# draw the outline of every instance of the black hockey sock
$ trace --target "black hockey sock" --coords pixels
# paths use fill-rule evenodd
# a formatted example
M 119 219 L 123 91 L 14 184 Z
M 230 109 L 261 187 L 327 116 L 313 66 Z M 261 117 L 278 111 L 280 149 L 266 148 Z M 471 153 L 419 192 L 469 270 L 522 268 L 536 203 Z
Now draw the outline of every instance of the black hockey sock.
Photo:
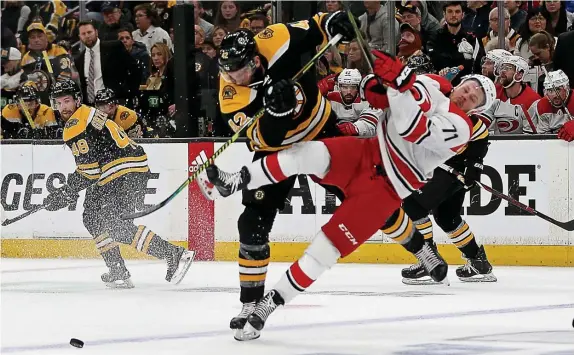
M 451 232 L 447 233 L 452 243 L 468 258 L 475 258 L 479 251 L 479 247 L 473 234 L 468 225 L 465 221 L 462 221 L 458 228 Z
M 268 244 L 258 245 L 249 245 L 240 243 L 239 256 L 238 255 L 239 272 L 240 286 L 241 290 L 240 295 L 240 301 L 243 303 L 258 301 L 263 298 L 267 269 L 270 259 L 270 249 Z
M 413 221 L 415 228 L 423 235 L 425 242 L 432 244 L 433 242 L 433 225 L 431 220 L 428 216 L 416 221 Z
M 400 244 L 411 253 L 416 253 L 421 249 L 424 243 L 424 238 L 420 232 L 413 227 L 413 223 L 406 214 L 403 209 L 397 209 L 387 221 L 387 222 L 383 228 L 383 233 L 394 241 Z

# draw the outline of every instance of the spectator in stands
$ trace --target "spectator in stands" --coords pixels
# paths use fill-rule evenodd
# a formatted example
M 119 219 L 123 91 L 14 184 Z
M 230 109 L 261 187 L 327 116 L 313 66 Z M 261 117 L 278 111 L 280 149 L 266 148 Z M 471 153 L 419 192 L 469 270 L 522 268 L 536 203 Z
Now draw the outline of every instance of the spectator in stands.
M 262 14 L 255 14 L 249 18 L 250 22 L 250 26 L 249 27 L 252 32 L 256 35 L 262 31 L 268 26 L 269 26 L 269 22 L 266 16 Z
M 163 43 L 167 45 L 169 49 L 173 51 L 173 45 L 169 34 L 159 26 L 161 22 L 156 12 L 151 7 L 149 4 L 141 4 L 134 7 L 136 25 L 138 29 L 132 32 L 132 36 L 134 40 L 145 44 L 147 49 L 151 52 L 151 47 L 156 43 Z
M 468 32 L 472 32 L 478 38 L 483 38 L 487 33 L 489 25 L 490 1 L 478 1 L 474 0 L 472 1 L 467 1 L 467 5 L 466 12 L 463 19 L 462 24 L 462 28 Z
M 25 27 L 24 27 L 29 18 L 31 11 L 30 7 L 26 5 L 24 1 L 5 0 L 4 2 L 5 6 L 2 10 L 2 21 L 6 27 L 10 29 L 18 38 L 22 32 L 24 32 Z
M 4 22 L 5 21 L 0 21 L 0 25 L 1 45 L 0 43 L 1 48 L 11 48 L 9 47 L 17 48 L 19 47 L 18 42 L 14 33 L 8 28 Z
M 421 30 L 417 29 L 417 26 L 412 26 L 420 32 L 424 39 L 433 38 L 438 32 L 442 28 L 439 22 L 434 15 L 428 12 L 429 2 L 425 1 L 411 1 L 403 0 L 400 7 L 414 7 L 418 9 L 418 14 L 420 14 L 420 22 Z M 441 1 L 432 1 L 429 3 L 441 3 Z
M 553 57 L 554 70 L 562 70 L 568 77 L 570 82 L 574 84 L 574 61 L 571 59 L 574 58 L 574 31 L 570 31 L 559 35 Z
M 407 23 L 403 23 L 400 27 L 400 41 L 399 41 L 397 57 L 405 64 L 407 63 L 409 58 L 413 55 L 418 55 L 422 54 L 422 43 L 420 33 Z
M 168 34 L 171 27 L 172 29 L 173 17 L 173 8 L 174 2 L 166 0 L 153 0 L 151 6 L 151 7 L 157 14 L 160 19 L 160 27 L 164 29 Z
M 223 39 L 227 33 L 227 32 L 224 27 L 214 26 L 212 40 L 217 49 L 218 48 L 219 48 Z
M 79 72 L 80 82 L 80 87 L 83 94 L 84 102 L 93 106 L 96 92 L 104 88 L 110 88 L 115 92 L 121 104 L 131 103 L 131 99 L 136 96 L 140 81 L 141 73 L 135 60 L 127 51 L 123 44 L 119 40 L 103 42 L 98 38 L 98 32 L 91 21 L 85 21 L 79 23 L 79 38 L 86 48 L 76 57 L 75 62 L 77 68 Z
M 522 26 L 526 21 L 527 13 L 525 10 L 521 9 L 522 1 L 516 1 L 504 0 L 504 6 L 509 12 L 511 17 L 510 18 L 511 26 L 515 31 L 519 31 Z
M 328 13 L 333 13 L 337 11 L 344 10 L 343 6 L 343 2 L 341 1 L 326 0 L 325 2 L 324 0 L 325 7 L 325 11 Z
M 550 29 L 550 19 L 548 13 L 544 13 L 541 8 L 533 8 L 528 11 L 526 19 L 522 27 L 519 32 L 520 36 L 516 43 L 515 54 L 522 57 L 528 61 L 532 55 L 529 48 L 529 39 L 535 34 L 541 31 Z
M 347 50 L 347 68 L 354 69 L 358 69 L 363 76 L 364 76 L 370 73 L 369 66 L 367 60 L 363 56 L 360 46 L 356 40 L 352 40 L 349 44 Z
M 2 55 L 1 64 L 2 62 L 2 74 L 0 78 L 1 91 L 0 98 L 1 102 L 0 109 L 11 103 L 15 93 L 19 86 L 23 72 L 20 67 L 21 53 L 17 48 L 9 47 L 1 49 Z
M 194 23 L 202 28 L 205 33 L 206 38 L 211 38 L 213 34 L 214 28 L 213 24 L 210 23 L 202 18 L 205 12 L 202 2 L 197 0 L 193 0 L 194 12 Z
M 548 32 L 554 36 L 557 36 L 564 32 L 568 31 L 568 23 L 566 7 L 560 1 L 554 0 L 545 0 L 542 7 L 542 12 L 547 14 L 550 19 L 550 24 Z
M 498 49 L 499 47 L 499 42 L 498 44 L 499 39 L 498 36 L 495 36 L 490 39 L 484 47 L 486 53 L 494 49 Z M 504 50 L 511 51 L 510 42 L 508 38 L 504 38 Z
M 241 13 L 241 8 L 238 2 L 234 1 L 222 1 L 218 4 L 218 8 L 216 16 L 214 25 L 222 27 L 228 32 L 232 32 L 239 28 L 241 21 L 240 15 Z
M 329 77 L 333 77 L 339 73 L 343 70 L 342 63 L 342 59 L 338 49 L 334 46 L 331 46 L 320 59 L 317 64 L 317 70 L 318 76 L 321 80 Z M 328 82 L 334 85 L 335 81 L 330 81 Z M 333 89 L 329 87 L 329 88 L 325 93 Z
M 499 16 L 497 6 L 490 11 L 489 16 L 489 22 L 490 26 L 489 31 L 486 36 L 482 38 L 482 44 L 486 47 L 489 42 L 494 39 L 498 40 L 498 24 Z M 520 36 L 517 31 L 516 31 L 510 27 L 510 14 L 508 10 L 504 8 L 504 12 L 505 20 L 504 22 L 505 26 L 505 36 L 509 43 L 509 48 L 508 50 L 513 51 L 516 45 L 516 42 Z
M 99 37 L 102 41 L 117 40 L 117 34 L 119 29 L 122 28 L 130 29 L 130 33 L 134 30 L 132 25 L 124 16 L 118 4 L 114 1 L 107 1 L 102 4 L 101 9 L 103 16 L 104 23 L 99 26 L 98 31 Z
M 529 42 L 530 53 L 531 51 L 532 55 L 529 59 L 529 65 L 537 67 L 544 66 L 548 72 L 554 71 L 552 59 L 554 54 L 555 43 L 556 44 L 554 37 L 546 31 L 542 31 L 532 36 Z M 540 96 L 544 96 L 544 87 L 543 85 L 545 76 L 543 71 L 541 68 L 538 72 L 539 76 L 538 82 L 537 91 Z
M 148 52 L 144 44 L 140 42 L 136 42 L 133 40 L 132 33 L 129 29 L 123 28 L 118 31 L 117 39 L 121 41 L 129 54 L 134 58 L 138 66 L 141 73 L 139 83 L 144 84 L 149 76 L 150 75 L 149 70 L 150 57 Z
M 205 34 L 203 30 L 199 25 L 195 25 L 194 28 L 195 34 L 195 38 L 194 43 L 196 48 L 201 48 L 205 40 Z
M 420 9 L 410 3 L 408 3 L 403 6 L 399 6 L 399 15 L 402 22 L 408 24 L 417 31 L 419 32 L 423 45 L 423 50 L 428 53 L 427 43 L 431 43 L 436 41 L 436 37 L 440 29 L 440 25 L 436 22 L 437 27 L 429 27 L 425 29 L 422 25 L 422 17 Z
M 59 0 L 52 0 L 50 1 L 42 1 L 28 2 L 31 9 L 31 16 L 29 16 L 28 21 L 24 26 L 24 28 L 28 28 L 31 23 L 40 22 L 44 25 L 48 39 L 53 44 L 57 38 L 60 20 L 67 10 L 67 8 L 63 1 Z M 24 44 L 28 43 L 27 32 L 21 34 L 21 39 Z
M 399 27 L 398 21 L 394 20 L 393 24 L 389 24 L 387 10 L 387 6 L 383 6 L 379 0 L 365 0 L 364 5 L 367 11 L 359 17 L 361 23 L 360 26 L 361 31 L 366 34 L 366 39 L 369 45 L 372 49 L 387 50 L 396 45 L 389 43 L 388 34 L 391 26 L 395 25 L 395 33 L 398 33 Z
M 202 52 L 211 58 L 215 58 L 217 55 L 217 50 L 215 44 L 210 40 L 208 39 L 204 41 L 202 47 Z

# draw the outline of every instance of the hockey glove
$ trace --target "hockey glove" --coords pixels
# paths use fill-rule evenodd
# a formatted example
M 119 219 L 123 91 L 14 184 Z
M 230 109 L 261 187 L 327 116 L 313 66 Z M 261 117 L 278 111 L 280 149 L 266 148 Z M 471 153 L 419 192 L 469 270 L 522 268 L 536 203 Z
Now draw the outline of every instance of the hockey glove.
M 409 67 L 404 65 L 399 59 L 392 55 L 383 51 L 372 50 L 372 54 L 378 59 L 375 60 L 373 69 L 374 73 L 382 79 L 385 84 L 401 92 L 404 92 L 410 89 L 413 85 L 416 79 L 416 75 Z
M 564 140 L 568 142 L 570 142 L 574 140 L 574 120 L 572 120 L 567 122 L 562 126 L 558 132 L 558 138 Z
M 480 181 L 480 177 L 482 173 L 483 169 L 483 164 L 477 162 L 465 161 L 466 167 L 464 173 L 464 189 L 469 190 L 476 186 L 476 183 Z
M 325 28 L 329 38 L 330 39 L 339 34 L 343 36 L 341 41 L 350 41 L 355 38 L 355 32 L 346 12 L 341 11 L 337 11 L 330 15 L 327 19 L 325 23 Z M 356 18 L 357 25 L 360 29 L 360 21 Z
M 264 88 L 264 104 L 266 112 L 270 115 L 277 118 L 283 118 L 291 115 L 294 111 L 297 104 L 296 92 L 294 87 L 295 83 L 291 80 L 284 79 L 272 84 L 271 84 Z
M 337 125 L 337 127 L 341 134 L 345 136 L 358 136 L 359 132 L 357 127 L 354 123 L 350 122 L 345 122 Z
M 375 108 L 380 109 L 384 109 L 389 107 L 389 103 L 386 91 L 386 87 L 382 83 L 381 79 L 372 74 L 370 74 L 365 76 L 362 80 L 360 84 L 360 95 L 362 100 L 367 100 L 370 105 Z
M 78 193 L 73 190 L 69 185 L 65 185 L 60 188 L 55 190 L 46 197 L 43 204 L 46 204 L 50 207 L 46 208 L 51 211 L 56 211 L 62 209 L 66 207 L 73 202 L 79 197 Z

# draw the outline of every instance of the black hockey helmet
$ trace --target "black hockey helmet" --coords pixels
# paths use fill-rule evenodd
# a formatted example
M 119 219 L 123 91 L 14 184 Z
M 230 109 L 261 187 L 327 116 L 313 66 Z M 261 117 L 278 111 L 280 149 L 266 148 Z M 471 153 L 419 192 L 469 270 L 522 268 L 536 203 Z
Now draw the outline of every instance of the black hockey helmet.
M 50 91 L 50 99 L 53 100 L 59 97 L 70 95 L 76 100 L 82 100 L 82 97 L 80 89 L 74 81 L 70 79 L 63 79 L 65 80 L 56 81 L 56 83 L 51 87 Z
M 119 102 L 118 101 L 115 94 L 113 90 L 108 88 L 104 88 L 97 91 L 95 97 L 95 105 L 113 104 L 117 104 Z
M 37 89 L 35 88 L 33 84 L 28 83 L 24 83 L 19 89 L 16 94 L 17 98 L 22 100 L 25 101 L 33 101 L 31 100 L 39 101 L 40 99 Z
M 247 29 L 239 29 L 226 35 L 222 41 L 220 47 L 219 58 L 218 60 L 220 69 L 224 72 L 233 72 L 245 67 L 251 62 L 257 53 L 257 48 L 253 33 Z

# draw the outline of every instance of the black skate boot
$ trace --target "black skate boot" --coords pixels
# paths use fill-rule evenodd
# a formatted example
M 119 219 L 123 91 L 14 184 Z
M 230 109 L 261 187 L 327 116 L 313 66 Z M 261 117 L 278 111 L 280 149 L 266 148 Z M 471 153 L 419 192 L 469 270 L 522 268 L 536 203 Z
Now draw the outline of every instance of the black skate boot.
M 255 307 L 253 313 L 248 316 L 246 325 L 244 329 L 244 340 L 253 340 L 260 337 L 260 332 L 263 328 L 269 316 L 276 310 L 278 306 L 284 305 L 284 301 L 280 294 L 275 290 L 271 290 Z
M 234 338 L 239 341 L 245 340 L 243 334 L 243 330 L 247 322 L 248 316 L 255 310 L 256 302 L 252 301 L 254 302 L 243 303 L 242 309 L 240 313 L 236 316 L 231 319 L 230 323 L 230 327 L 234 332 Z
M 122 288 L 126 289 L 135 288 L 131 280 L 131 276 L 129 272 L 122 261 L 110 267 L 108 272 L 101 275 L 101 278 L 108 288 Z
M 412 265 L 407 268 L 402 269 L 401 273 L 403 278 L 402 283 L 409 285 L 416 285 L 439 284 L 432 279 L 427 271 L 419 261 L 418 263 Z M 430 243 L 425 243 L 438 253 L 436 245 L 434 242 Z
M 470 258 L 464 257 L 468 261 L 465 265 L 460 267 L 456 269 L 456 274 L 458 278 L 462 281 L 467 282 L 496 282 L 497 280 L 496 276 L 492 272 L 492 266 L 488 260 L 483 246 L 480 246 L 479 251 L 475 258 Z
M 182 281 L 186 274 L 193 261 L 195 256 L 195 252 L 187 250 L 181 247 L 176 247 L 169 251 L 166 259 L 168 267 L 165 279 L 169 282 L 173 283 L 177 285 Z
M 449 282 L 447 278 L 448 269 L 448 265 L 439 253 L 437 249 L 432 247 L 428 244 L 425 243 L 420 251 L 415 254 L 415 255 L 419 261 L 426 270 L 432 279 L 433 280 L 438 283 L 444 283 L 449 285 Z
M 243 166 L 239 172 L 229 173 L 220 170 L 217 166 L 213 165 L 207 168 L 206 171 L 209 181 L 215 186 L 222 197 L 227 197 L 238 191 L 246 188 L 251 179 L 251 177 L 247 167 Z

